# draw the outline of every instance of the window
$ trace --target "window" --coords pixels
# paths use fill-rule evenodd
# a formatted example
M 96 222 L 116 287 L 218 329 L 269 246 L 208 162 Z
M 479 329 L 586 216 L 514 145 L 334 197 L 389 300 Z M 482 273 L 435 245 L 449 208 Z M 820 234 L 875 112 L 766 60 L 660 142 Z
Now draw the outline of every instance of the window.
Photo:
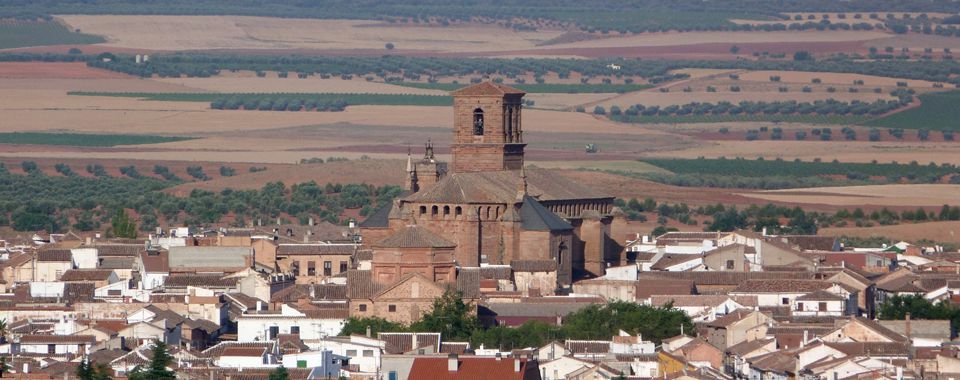
M 445 216 L 449 216 L 450 212 L 450 207 L 448 206 L 444 206 L 443 209 L 443 215 Z
M 272 340 L 276 338 L 279 333 L 279 327 L 277 326 L 270 326 L 269 328 L 269 332 L 268 339 Z
M 787 305 L 791 302 L 789 302 L 789 298 L 785 297 L 783 297 L 781 301 L 782 305 Z
M 821 312 L 826 312 L 827 310 L 827 303 L 825 302 L 819 302 L 818 306 L 818 310 Z
M 346 261 L 340 261 L 339 266 L 339 272 L 342 273 L 347 271 L 348 269 L 348 262 Z
M 363 350 L 363 356 L 366 357 L 373 357 L 374 355 L 374 354 L 373 350 Z
M 388 375 L 388 380 L 398 380 L 398 376 L 397 371 L 390 371 Z
M 307 368 L 307 361 L 305 360 L 297 360 L 296 364 L 297 368 Z
M 389 305 L 388 307 L 388 311 L 391 312 L 396 312 L 396 305 Z
M 332 274 L 332 262 L 330 261 L 325 261 L 323 264 L 323 275 L 326 276 L 331 276 Z
M 359 307 L 359 311 L 362 312 L 366 312 L 367 308 L 367 305 L 365 304 L 360 304 Z
M 426 206 L 420 206 L 419 209 L 419 214 L 421 215 L 426 214 L 427 210 Z
M 726 269 L 731 270 L 735 269 L 734 268 L 734 260 L 727 260 L 726 263 Z
M 435 216 L 436 215 L 438 214 L 439 210 L 438 206 L 434 205 L 431 209 L 431 215 Z
M 47 347 L 47 353 L 50 354 L 55 354 L 56 352 L 56 345 L 54 344 L 48 344 Z
M 476 108 L 473 114 L 473 131 L 474 135 L 481 136 L 484 134 L 484 117 L 482 109 Z
M 316 270 L 315 265 L 317 264 L 313 261 L 308 261 L 307 275 L 312 276 L 316 275 Z
M 290 334 L 299 335 L 300 333 L 300 327 L 298 326 L 291 326 L 290 330 Z
M 462 208 L 459 206 L 458 205 L 455 209 L 455 216 L 457 216 L 458 217 L 462 215 Z
M 108 291 L 108 296 L 120 296 L 122 295 L 122 291 L 119 289 L 111 289 L 109 290 Z
M 344 356 L 352 357 L 356 357 L 357 355 L 357 350 L 346 350 L 346 355 Z
M 802 311 L 803 309 L 803 304 L 802 302 L 798 302 L 796 306 L 796 310 L 798 311 Z
M 298 261 L 293 261 L 291 265 L 291 271 L 293 272 L 294 276 L 299 276 L 300 274 L 300 266 Z

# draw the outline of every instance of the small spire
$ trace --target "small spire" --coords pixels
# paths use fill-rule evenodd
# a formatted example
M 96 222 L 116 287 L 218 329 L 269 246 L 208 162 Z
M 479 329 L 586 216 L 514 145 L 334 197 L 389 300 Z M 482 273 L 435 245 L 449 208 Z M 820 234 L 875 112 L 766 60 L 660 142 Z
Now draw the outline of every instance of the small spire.
M 413 172 L 414 170 L 411 156 L 409 146 L 408 149 L 408 154 L 406 168 L 406 172 L 409 173 Z

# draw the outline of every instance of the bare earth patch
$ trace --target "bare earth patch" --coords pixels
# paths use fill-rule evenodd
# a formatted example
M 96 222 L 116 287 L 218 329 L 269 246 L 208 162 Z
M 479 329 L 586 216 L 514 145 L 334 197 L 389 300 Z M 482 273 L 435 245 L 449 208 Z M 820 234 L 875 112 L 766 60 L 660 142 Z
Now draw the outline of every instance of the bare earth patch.
M 777 190 L 751 193 L 749 196 L 770 201 L 793 201 L 805 203 L 820 203 L 841 206 L 850 205 L 899 206 L 907 205 L 937 207 L 946 204 L 955 205 L 960 203 L 960 185 L 916 184 L 906 184 L 902 185 L 882 185 L 820 188 Z
M 864 227 L 834 227 L 821 229 L 818 233 L 824 235 L 835 236 L 868 237 L 878 236 L 897 240 L 914 241 L 925 239 L 932 241 L 946 243 L 960 243 L 960 222 L 956 221 L 937 221 L 914 224 L 904 224 L 884 226 Z

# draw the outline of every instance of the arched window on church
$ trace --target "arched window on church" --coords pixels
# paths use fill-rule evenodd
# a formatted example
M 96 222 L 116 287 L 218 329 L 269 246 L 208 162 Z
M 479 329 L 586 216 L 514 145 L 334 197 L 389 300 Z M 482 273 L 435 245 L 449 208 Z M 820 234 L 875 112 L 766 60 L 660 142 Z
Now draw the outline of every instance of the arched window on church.
M 455 217 L 459 219 L 462 215 L 462 209 L 460 206 L 456 206 L 458 207 L 455 207 Z
M 473 113 L 473 129 L 474 135 L 480 136 L 484 134 L 484 117 L 483 110 L 479 108 L 476 108 Z
M 431 209 L 431 214 L 432 216 L 436 216 L 438 213 L 438 206 L 434 205 Z
M 444 206 L 443 209 L 443 214 L 444 218 L 447 218 L 450 214 L 450 207 L 448 206 Z

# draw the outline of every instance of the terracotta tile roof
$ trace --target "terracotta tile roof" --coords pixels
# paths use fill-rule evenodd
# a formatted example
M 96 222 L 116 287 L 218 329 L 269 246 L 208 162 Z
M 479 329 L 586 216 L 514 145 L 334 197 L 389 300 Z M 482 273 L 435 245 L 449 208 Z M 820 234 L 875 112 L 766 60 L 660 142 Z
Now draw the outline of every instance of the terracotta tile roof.
M 671 231 L 656 237 L 657 242 L 662 239 L 667 240 L 671 240 L 693 242 L 701 242 L 705 240 L 716 240 L 730 234 L 729 232 L 693 232 Z
M 95 284 L 86 282 L 78 282 L 74 283 L 65 283 L 62 301 L 63 302 L 69 305 L 78 302 L 91 302 L 94 300 Z
M 452 173 L 443 178 L 435 185 L 402 199 L 403 202 L 424 203 L 446 203 L 455 204 L 488 203 L 515 204 L 519 180 L 519 171 L 491 171 L 484 172 Z M 613 199 L 611 197 L 585 185 L 572 181 L 551 171 L 538 169 L 526 170 L 528 194 L 534 197 L 541 203 L 560 200 L 597 199 Z
M 37 255 L 37 262 L 72 262 L 72 255 L 70 249 L 46 249 L 38 252 Z
M 796 370 L 797 360 L 793 355 L 783 352 L 777 351 L 771 353 L 752 358 L 748 360 L 751 364 L 751 366 L 765 372 L 772 372 L 784 374 L 793 374 Z
M 280 244 L 277 249 L 277 255 L 280 256 L 303 255 L 351 255 L 354 253 L 356 246 L 352 244 Z
M 828 282 L 817 280 L 774 279 L 766 279 L 764 280 L 749 280 L 744 282 L 732 291 L 738 293 L 810 293 L 830 287 L 832 284 Z
M 221 354 L 221 356 L 250 357 L 260 357 L 264 355 L 267 349 L 266 347 L 239 347 L 233 346 L 225 348 Z
M 91 335 L 22 335 L 20 338 L 20 344 L 76 344 L 87 343 L 92 344 L 96 342 L 96 338 Z
M 492 265 L 488 266 L 484 266 L 480 267 L 480 277 L 483 279 L 509 280 L 512 279 L 512 269 L 510 266 L 500 265 Z
M 695 293 L 695 286 L 693 281 L 685 280 L 638 280 L 633 282 L 635 283 L 635 293 L 637 299 L 645 299 L 655 295 L 689 295 Z
M 834 293 L 828 292 L 824 290 L 818 290 L 813 292 L 805 294 L 796 298 L 797 301 L 844 301 L 844 298 Z
M 472 299 L 476 299 L 480 297 L 480 268 L 460 268 L 457 273 L 456 281 L 456 287 L 457 291 L 461 292 L 463 298 Z
M 114 273 L 113 270 L 103 269 L 72 269 L 64 272 L 59 280 L 66 282 L 98 281 L 104 281 L 109 279 L 110 275 Z
M 220 358 L 228 348 L 252 348 L 272 350 L 275 343 L 271 341 L 269 342 L 221 342 L 199 353 L 198 357 L 211 358 Z
M 176 274 L 168 276 L 164 283 L 164 287 L 173 287 L 175 288 L 192 286 L 210 288 L 232 288 L 236 286 L 239 279 L 235 277 L 225 277 L 219 274 Z
M 0 268 L 7 267 L 18 267 L 24 264 L 28 263 L 32 261 L 35 255 L 28 253 L 24 253 L 19 253 L 11 254 L 7 260 L 0 262 Z
M 889 356 L 904 356 L 908 355 L 909 349 L 909 345 L 901 342 L 844 342 L 834 343 L 828 342 L 824 344 L 840 351 L 847 355 L 862 356 L 866 355 Z
M 771 338 L 763 338 L 750 341 L 745 341 L 732 346 L 727 348 L 726 351 L 728 353 L 740 356 L 746 355 L 752 353 L 757 350 L 775 341 L 775 339 Z
M 739 285 L 749 280 L 768 279 L 812 279 L 814 275 L 808 272 L 789 272 L 783 273 L 779 272 L 775 273 L 765 272 L 732 272 L 710 271 L 703 271 L 699 272 L 642 272 L 637 275 L 641 279 L 672 279 L 693 281 L 696 285 Z
M 357 261 L 371 261 L 373 258 L 373 251 L 369 249 L 360 249 L 362 250 L 358 250 L 355 256 Z
M 851 322 L 855 321 L 855 322 L 859 323 L 895 342 L 905 342 L 908 340 L 905 336 L 901 335 L 894 331 L 882 325 L 878 322 L 873 320 L 859 317 L 851 317 Z
M 751 315 L 753 311 L 745 309 L 742 309 L 731 312 L 708 323 L 706 325 L 710 327 L 716 327 L 725 328 L 735 323 L 744 319 Z
M 557 270 L 557 263 L 553 260 L 514 260 L 509 263 L 514 272 L 552 272 Z
M 278 291 L 271 296 L 271 302 L 295 302 L 301 299 L 320 300 L 347 300 L 347 285 L 333 284 L 297 284 Z M 313 297 L 311 297 L 311 288 L 314 289 L 312 293 Z
M 610 341 L 591 340 L 566 340 L 564 343 L 567 350 L 574 354 L 604 354 L 609 352 L 611 343 Z
M 140 253 L 140 259 L 146 272 L 153 273 L 166 273 L 170 271 L 169 262 L 169 253 L 166 251 L 150 251 Z
M 374 247 L 385 248 L 455 248 L 457 244 L 440 236 L 426 228 L 415 225 L 408 225 L 379 242 L 373 245 Z
M 417 333 L 395 332 L 382 332 L 378 334 L 378 339 L 385 342 L 385 351 L 390 354 L 402 354 L 422 347 L 431 346 L 433 349 L 432 353 L 437 353 L 440 348 L 441 342 L 441 338 L 440 333 Z
M 451 92 L 451 96 L 492 96 L 515 95 L 524 95 L 525 92 L 515 88 L 501 84 L 487 81 L 461 88 Z
M 470 342 L 442 342 L 440 352 L 443 353 L 449 354 L 451 353 L 461 355 L 465 353 L 470 346 Z
M 492 357 L 458 357 L 458 371 L 448 371 L 448 357 L 417 357 L 413 361 L 408 377 L 409 380 L 444 380 L 448 379 L 469 380 L 496 379 L 501 380 L 518 379 L 539 379 L 539 369 L 536 361 L 529 361 L 525 359 L 520 359 L 520 372 L 514 372 L 514 359 L 504 359 L 498 360 Z
M 348 270 L 347 275 L 347 295 L 350 300 L 361 299 L 371 299 L 378 294 L 383 289 L 384 285 L 374 282 L 372 276 L 372 272 L 369 270 Z

